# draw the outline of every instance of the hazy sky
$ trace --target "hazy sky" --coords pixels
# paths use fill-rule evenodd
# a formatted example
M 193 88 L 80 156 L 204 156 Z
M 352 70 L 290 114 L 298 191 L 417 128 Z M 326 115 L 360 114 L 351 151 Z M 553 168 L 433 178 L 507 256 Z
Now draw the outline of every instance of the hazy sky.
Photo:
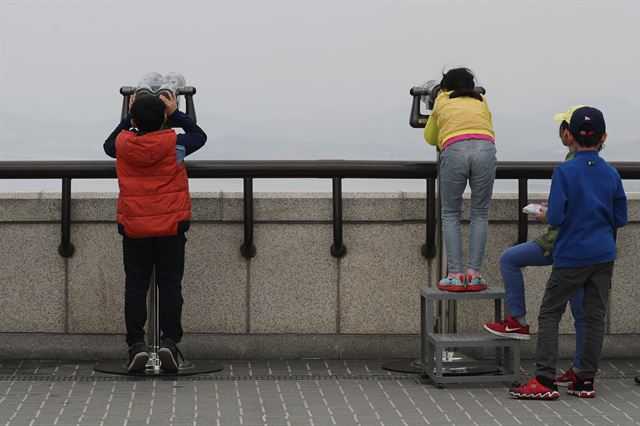
M 121 103 L 118 87 L 135 84 L 146 71 L 180 72 L 197 88 L 196 103 L 199 124 L 209 134 L 209 142 L 190 159 L 365 159 L 434 160 L 434 149 L 424 143 L 420 130 L 409 128 L 410 87 L 440 76 L 443 69 L 462 65 L 471 68 L 485 88 L 494 119 L 499 160 L 559 160 L 564 156 L 551 115 L 577 103 L 590 104 L 603 109 L 610 137 L 603 155 L 610 160 L 640 160 L 640 1 L 259 1 L 0 1 L 0 160 L 106 159 L 101 144 L 118 122 Z M 344 190 L 424 190 L 423 182 L 344 181 Z M 330 190 L 330 181 L 307 180 L 303 181 L 255 181 L 256 190 L 289 189 Z M 59 182 L 0 181 L 0 191 L 59 189 Z M 192 190 L 241 189 L 240 181 L 192 181 Z M 115 181 L 74 181 L 74 190 L 116 190 Z M 504 184 L 497 188 L 507 190 L 516 184 Z

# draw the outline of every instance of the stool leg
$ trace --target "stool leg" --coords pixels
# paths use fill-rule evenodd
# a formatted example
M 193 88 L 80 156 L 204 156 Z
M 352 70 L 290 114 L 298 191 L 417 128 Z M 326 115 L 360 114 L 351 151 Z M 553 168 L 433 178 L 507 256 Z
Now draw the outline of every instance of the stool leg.
M 433 375 L 435 366 L 434 362 L 435 360 L 434 356 L 435 352 L 435 347 L 432 343 L 427 342 L 428 351 L 429 355 L 427 359 L 427 368 L 430 375 Z
M 504 349 L 504 357 L 503 368 L 506 370 L 511 370 L 511 374 L 513 374 L 513 364 L 511 351 L 511 347 L 507 346 Z
M 427 313 L 428 315 L 426 304 L 427 303 L 424 297 L 421 295 L 420 305 L 421 331 L 421 363 L 423 367 L 428 364 L 429 354 L 428 340 L 427 338 L 429 331 L 427 325 Z
M 516 344 L 514 347 L 513 359 L 512 363 L 515 377 L 518 377 L 520 373 L 520 345 Z
M 494 312 L 495 322 L 501 321 L 502 313 L 501 299 L 494 299 L 495 304 L 494 308 Z M 496 363 L 499 369 L 503 365 L 502 354 L 502 348 L 496 347 L 495 351 Z

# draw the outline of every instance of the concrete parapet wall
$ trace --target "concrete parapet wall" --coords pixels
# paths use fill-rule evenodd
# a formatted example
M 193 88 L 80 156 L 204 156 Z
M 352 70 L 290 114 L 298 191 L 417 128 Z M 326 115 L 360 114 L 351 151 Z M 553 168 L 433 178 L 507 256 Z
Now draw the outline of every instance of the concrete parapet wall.
M 256 193 L 254 203 L 256 257 L 247 261 L 238 251 L 243 239 L 242 193 L 193 193 L 193 224 L 189 232 L 183 290 L 184 296 L 183 325 L 185 330 L 184 349 L 193 358 L 394 358 L 419 356 L 419 288 L 436 282 L 434 261 L 422 257 L 420 250 L 426 235 L 424 193 L 344 193 L 343 202 L 345 257 L 337 260 L 328 252 L 332 241 L 332 205 L 330 193 Z M 71 239 L 76 249 L 74 257 L 65 260 L 56 252 L 60 241 L 60 203 L 59 194 L 0 194 L 0 313 L 0 358 L 121 357 L 125 349 L 123 308 L 124 282 L 121 239 L 114 225 L 116 194 L 73 194 Z M 640 318 L 636 315 L 640 294 L 637 289 L 635 267 L 640 261 L 640 196 L 631 193 L 629 205 L 630 224 L 618 232 L 619 259 L 616 264 L 607 327 L 604 355 L 612 357 L 640 357 Z M 515 194 L 494 194 L 484 271 L 489 283 L 502 286 L 498 265 L 499 254 L 517 240 L 517 202 Z M 494 315 L 491 302 L 458 303 L 458 331 L 476 331 Z M 528 317 L 535 333 L 537 312 L 550 267 L 526 269 Z M 573 342 L 570 310 L 561 324 L 563 356 L 570 356 Z M 530 239 L 545 228 L 532 222 L 529 228 Z M 533 341 L 523 345 L 524 355 L 532 353 Z

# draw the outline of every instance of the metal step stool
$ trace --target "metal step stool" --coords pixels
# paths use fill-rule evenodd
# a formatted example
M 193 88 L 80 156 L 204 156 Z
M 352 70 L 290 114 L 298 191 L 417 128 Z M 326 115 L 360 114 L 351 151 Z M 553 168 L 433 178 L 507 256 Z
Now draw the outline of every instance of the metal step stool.
M 427 287 L 421 289 L 421 366 L 424 372 L 433 382 L 436 387 L 440 387 L 445 383 L 482 382 L 514 382 L 519 379 L 520 363 L 520 348 L 518 340 L 499 337 L 486 332 L 452 334 L 448 333 L 434 333 L 434 324 L 435 302 L 442 300 L 472 300 L 493 299 L 495 303 L 495 322 L 499 321 L 502 317 L 502 301 L 505 297 L 504 290 L 490 287 L 483 291 L 477 292 L 450 292 L 442 291 L 436 288 Z M 446 359 L 446 353 L 452 349 L 463 347 L 495 347 L 495 359 L 454 361 Z M 482 366 L 483 374 L 474 374 L 473 369 Z M 465 372 L 460 374 L 449 373 L 445 370 Z M 487 366 L 493 373 L 487 374 Z M 482 327 L 479 323 L 478 328 Z

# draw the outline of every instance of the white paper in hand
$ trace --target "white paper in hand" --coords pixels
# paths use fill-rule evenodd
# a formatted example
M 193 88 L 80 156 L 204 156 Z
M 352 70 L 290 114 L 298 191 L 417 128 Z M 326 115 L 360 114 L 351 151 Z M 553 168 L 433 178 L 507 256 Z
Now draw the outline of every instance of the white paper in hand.
M 541 210 L 543 206 L 540 204 L 529 204 L 522 209 L 523 213 L 530 215 L 537 215 Z

